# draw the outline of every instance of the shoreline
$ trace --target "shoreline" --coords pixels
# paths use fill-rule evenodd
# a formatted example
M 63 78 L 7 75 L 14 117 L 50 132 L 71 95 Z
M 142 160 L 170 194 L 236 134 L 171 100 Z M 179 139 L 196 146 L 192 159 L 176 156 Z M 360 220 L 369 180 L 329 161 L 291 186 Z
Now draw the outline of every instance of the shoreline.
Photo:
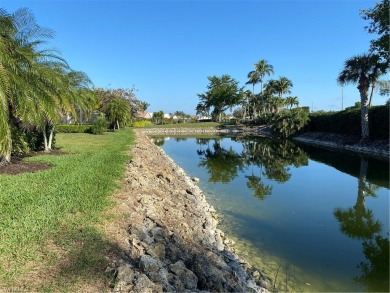
M 365 143 L 360 142 L 358 137 L 350 137 L 342 135 L 329 133 L 309 132 L 298 136 L 293 138 L 295 141 L 306 144 L 322 148 L 336 150 L 347 151 L 352 152 L 356 154 L 361 154 L 376 158 L 382 160 L 389 160 L 390 151 L 389 146 L 389 141 L 382 140 L 378 140 Z
M 383 140 L 378 140 L 361 143 L 358 137 L 332 133 L 308 132 L 293 137 L 292 140 L 302 143 L 328 149 L 346 151 L 352 152 L 358 154 L 362 154 L 374 157 L 383 160 L 390 160 L 390 145 L 389 141 Z M 138 130 L 148 135 L 166 135 L 170 134 L 175 135 L 200 135 L 207 134 L 230 135 L 256 136 L 259 137 L 273 137 L 266 126 L 244 127 L 246 126 L 233 126 L 235 127 L 221 128 L 141 128 Z
M 218 216 L 214 208 L 208 204 L 202 191 L 180 167 L 160 148 L 152 143 L 149 137 L 142 131 L 135 130 L 136 141 L 131 151 L 132 160 L 128 163 L 126 173 L 125 204 L 130 207 L 126 237 L 128 256 L 115 262 L 107 269 L 114 272 L 116 277 L 113 283 L 113 292 L 182 292 L 188 290 L 192 292 L 209 292 L 213 291 L 226 292 L 268 292 L 267 288 L 272 281 L 265 275 L 254 268 L 237 254 L 234 247 L 234 241 L 225 237 L 224 233 L 218 229 Z

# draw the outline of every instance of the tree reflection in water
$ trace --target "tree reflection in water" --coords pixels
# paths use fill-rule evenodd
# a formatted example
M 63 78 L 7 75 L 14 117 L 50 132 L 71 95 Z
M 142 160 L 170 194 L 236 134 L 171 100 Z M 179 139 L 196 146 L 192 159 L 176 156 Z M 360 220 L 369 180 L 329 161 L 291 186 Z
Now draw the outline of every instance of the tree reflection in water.
M 363 261 L 357 265 L 362 271 L 362 275 L 354 279 L 365 285 L 370 292 L 388 292 L 389 288 L 389 239 L 379 235 L 382 229 L 382 224 L 377 220 L 375 220 L 372 210 L 366 208 L 365 203 L 366 196 L 376 197 L 375 191 L 378 187 L 369 183 L 366 180 L 368 166 L 368 162 L 366 158 L 361 158 L 360 167 L 360 172 L 358 180 L 358 193 L 356 203 L 352 208 L 345 209 L 335 208 L 334 215 L 340 223 L 340 230 L 350 238 L 363 240 L 362 244 L 363 248 L 363 252 L 366 258 L 366 262 Z
M 154 136 L 152 137 L 151 138 L 151 139 L 155 145 L 159 146 L 160 147 L 164 145 L 165 143 L 165 141 L 167 138 L 163 136 Z
M 203 167 L 207 170 L 210 175 L 209 182 L 220 182 L 227 183 L 234 179 L 238 175 L 238 171 L 242 170 L 243 166 L 244 165 L 240 155 L 231 147 L 228 149 L 223 148 L 221 145 L 221 139 L 219 138 L 214 140 L 212 147 L 213 149 L 209 147 L 202 151 L 198 150 L 197 152 L 201 157 L 200 161 L 199 166 Z
M 255 138 L 237 137 L 231 139 L 242 145 L 242 151 L 237 147 L 226 147 L 222 142 L 222 138 L 197 138 L 196 141 L 198 146 L 197 151 L 200 161 L 198 165 L 205 168 L 209 175 L 209 181 L 228 183 L 240 175 L 244 177 L 247 185 L 253 192 L 253 196 L 262 200 L 273 193 L 272 180 L 281 183 L 288 181 L 292 175 L 292 167 L 308 166 L 308 153 L 310 158 L 333 167 L 342 172 L 358 178 L 358 188 L 356 202 L 351 208 L 335 208 L 333 214 L 339 223 L 341 232 L 351 238 L 361 242 L 363 252 L 365 259 L 356 265 L 361 271 L 360 275 L 353 279 L 365 286 L 369 292 L 389 292 L 389 236 L 384 236 L 382 230 L 382 223 L 376 219 L 372 210 L 366 207 L 366 200 L 369 196 L 374 199 L 379 185 L 388 189 L 388 174 L 378 162 L 361 158 L 360 162 L 350 155 L 308 148 L 303 149 L 288 141 L 275 140 L 267 138 Z M 377 169 L 381 171 L 381 176 L 373 176 Z M 367 181 L 376 182 L 377 186 Z
M 209 182 L 220 182 L 227 183 L 238 176 L 238 172 L 246 168 L 252 167 L 252 174 L 245 176 L 247 179 L 247 186 L 254 191 L 254 196 L 260 199 L 263 199 L 272 193 L 272 186 L 265 183 L 264 179 L 274 180 L 281 183 L 288 181 L 291 177 L 290 166 L 300 167 L 308 164 L 308 157 L 304 151 L 289 141 L 278 140 L 267 138 L 254 138 L 236 137 L 231 139 L 242 144 L 243 149 L 241 153 L 236 152 L 232 147 L 225 149 L 221 144 L 221 138 L 207 139 L 197 139 L 197 144 L 201 147 L 196 151 L 200 157 L 200 161 L 199 166 L 206 168 L 210 175 Z M 255 166 L 260 168 L 259 174 L 255 175 L 253 169 Z M 209 146 L 212 139 L 212 147 Z M 207 146 L 204 150 L 205 144 Z

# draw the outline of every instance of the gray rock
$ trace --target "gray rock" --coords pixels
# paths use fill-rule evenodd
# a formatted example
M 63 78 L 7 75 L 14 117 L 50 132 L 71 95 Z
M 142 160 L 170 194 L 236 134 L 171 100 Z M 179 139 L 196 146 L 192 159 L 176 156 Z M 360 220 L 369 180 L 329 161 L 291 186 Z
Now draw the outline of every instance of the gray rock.
M 166 248 L 166 257 L 168 257 L 172 262 L 176 262 L 181 254 L 181 252 L 179 248 L 175 245 L 171 243 L 170 242 Z
M 245 271 L 240 264 L 234 261 L 233 261 L 228 264 L 232 269 L 235 276 L 241 283 L 245 283 L 247 276 L 246 272 Z
M 225 247 L 222 240 L 221 236 L 220 236 L 217 232 L 215 236 L 217 248 L 219 251 L 223 251 Z
M 162 285 L 158 285 L 154 283 L 144 274 L 140 274 L 140 276 L 135 280 L 134 285 L 133 292 L 151 293 L 156 293 L 163 292 Z
M 169 268 L 172 272 L 178 276 L 186 289 L 193 289 L 197 288 L 198 279 L 196 275 L 190 270 L 186 268 L 185 264 L 181 261 L 177 261 L 176 263 L 170 265 Z
M 144 255 L 140 257 L 139 268 L 144 272 L 150 272 L 157 271 L 159 268 L 159 262 L 155 259 L 148 255 Z
M 147 249 L 147 253 L 154 257 L 155 257 L 163 261 L 165 258 L 165 247 L 163 244 L 159 243 L 158 243 L 151 246 Z
M 131 284 L 134 278 L 134 271 L 132 266 L 128 264 L 124 264 L 118 268 L 117 278 L 127 285 L 127 284 Z
M 174 288 L 175 288 L 174 292 L 180 292 L 184 291 L 185 287 L 183 283 L 182 283 L 180 278 L 177 275 L 170 273 L 168 275 L 169 284 Z
M 156 283 L 161 284 L 164 286 L 169 284 L 168 277 L 168 273 L 167 269 L 163 268 L 156 272 L 149 272 L 148 275 L 149 279 Z

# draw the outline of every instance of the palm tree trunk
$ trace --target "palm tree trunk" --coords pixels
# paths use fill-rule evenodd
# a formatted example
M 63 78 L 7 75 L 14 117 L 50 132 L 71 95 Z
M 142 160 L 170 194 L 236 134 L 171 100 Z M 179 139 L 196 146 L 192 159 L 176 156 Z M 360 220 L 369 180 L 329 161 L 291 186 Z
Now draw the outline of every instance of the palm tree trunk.
M 118 120 L 116 121 L 117 127 L 118 131 L 120 127 L 119 125 L 119 121 Z
M 48 139 L 47 140 L 46 128 L 46 124 L 43 128 L 44 145 L 44 152 L 49 152 Z
M 11 154 L 12 146 L 11 133 L 8 128 L 7 131 L 8 133 L 9 131 L 9 137 L 7 133 L 5 138 L 6 140 L 3 146 L 3 144 L 2 143 L 3 151 L 1 155 L 0 153 L 0 166 L 4 165 L 10 162 L 11 162 Z M 8 140 L 6 139 L 9 138 Z
M 256 116 L 256 106 L 254 92 L 254 88 L 255 84 L 253 82 L 252 96 L 253 94 L 253 109 L 252 118 L 255 118 Z
M 368 140 L 369 138 L 369 125 L 368 108 L 369 108 L 368 101 L 369 103 L 368 96 L 368 91 L 361 91 L 360 96 L 361 94 L 361 140 L 364 141 Z
M 50 152 L 52 149 L 52 142 L 54 134 L 54 127 L 51 127 L 49 137 L 48 148 Z
M 366 179 L 368 166 L 368 162 L 367 159 L 361 158 L 360 165 L 360 171 L 358 181 L 358 193 L 357 200 L 355 206 L 356 207 L 364 207 L 365 204 L 364 199 L 364 192 L 366 189 Z

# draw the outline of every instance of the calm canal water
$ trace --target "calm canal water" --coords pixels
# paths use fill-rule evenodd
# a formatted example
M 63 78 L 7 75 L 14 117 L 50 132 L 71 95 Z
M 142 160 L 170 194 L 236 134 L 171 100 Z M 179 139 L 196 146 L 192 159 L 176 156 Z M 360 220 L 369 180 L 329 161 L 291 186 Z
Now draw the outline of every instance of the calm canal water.
M 161 146 L 167 154 L 191 176 L 200 178 L 200 186 L 206 195 L 208 202 L 214 206 L 221 216 L 220 228 L 235 241 L 243 257 L 263 271 L 270 280 L 269 290 L 273 291 L 274 281 L 279 291 L 302 292 L 357 292 L 389 291 L 389 162 L 338 152 L 315 148 L 267 138 L 204 138 L 154 137 L 155 143 Z

